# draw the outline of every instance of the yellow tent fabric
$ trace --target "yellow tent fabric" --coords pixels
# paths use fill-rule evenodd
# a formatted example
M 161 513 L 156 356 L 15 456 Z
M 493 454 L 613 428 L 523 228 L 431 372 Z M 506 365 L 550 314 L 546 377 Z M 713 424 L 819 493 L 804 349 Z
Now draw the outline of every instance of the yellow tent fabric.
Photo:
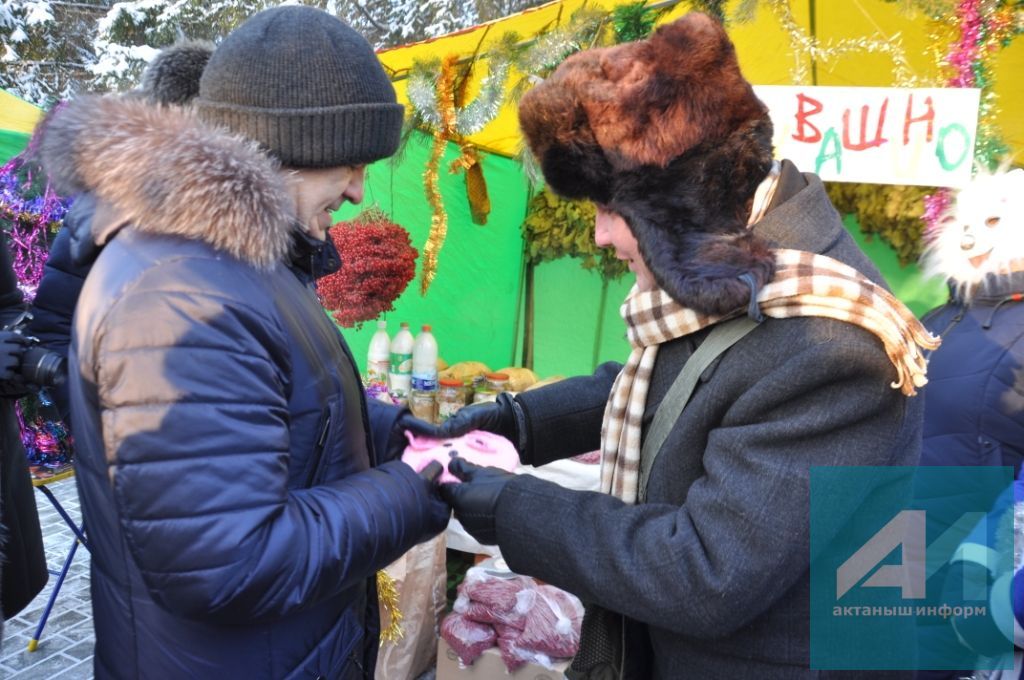
M 906 3 L 893 3 L 880 0 L 852 0 L 848 2 L 816 2 L 806 3 L 790 2 L 793 19 L 809 36 L 813 22 L 815 35 L 823 47 L 847 39 L 899 39 L 906 59 L 915 76 L 932 81 L 938 74 L 927 18 L 921 13 L 908 11 Z M 408 104 L 405 78 L 414 62 L 455 54 L 467 58 L 475 53 L 484 54 L 510 31 L 528 40 L 565 23 L 582 6 L 608 10 L 629 0 L 557 0 L 530 10 L 450 35 L 380 52 L 381 61 L 392 75 L 400 101 Z M 727 28 L 736 46 L 744 74 L 754 84 L 777 85 L 792 84 L 791 71 L 798 58 L 810 67 L 809 55 L 794 54 L 787 32 L 770 9 L 762 6 L 751 22 L 731 22 Z M 996 80 L 997 106 L 1000 112 L 997 121 L 1006 141 L 1015 152 L 1024 149 L 1024 90 L 1017 85 L 1017 76 L 1024 68 L 1024 40 L 1019 40 L 996 55 L 993 71 Z M 816 85 L 893 86 L 893 61 L 887 55 L 856 49 L 848 53 L 816 64 Z M 508 156 L 516 155 L 522 147 L 514 103 L 506 102 L 497 118 L 468 140 L 484 150 Z M 685 0 L 672 5 L 660 21 L 671 21 L 692 8 Z M 487 71 L 481 65 L 473 75 L 478 81 Z M 513 73 L 509 84 L 517 82 L 523 74 Z M 737 3 L 728 6 L 727 15 L 731 16 Z
M 30 134 L 43 113 L 41 109 L 3 90 L 0 90 L 0 130 L 11 131 L 26 134 Z

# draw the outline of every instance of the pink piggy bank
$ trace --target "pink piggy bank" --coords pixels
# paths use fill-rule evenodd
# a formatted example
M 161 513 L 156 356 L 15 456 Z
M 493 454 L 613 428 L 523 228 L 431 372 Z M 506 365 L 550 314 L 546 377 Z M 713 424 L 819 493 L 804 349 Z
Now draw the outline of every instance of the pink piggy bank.
M 512 443 L 504 437 L 482 430 L 476 430 L 460 437 L 440 440 L 417 436 L 407 431 L 406 436 L 410 441 L 402 456 L 402 460 L 418 472 L 435 459 L 444 466 L 444 471 L 439 479 L 440 483 L 456 483 L 460 481 L 448 471 L 447 464 L 452 458 L 459 457 L 481 466 L 492 466 L 511 472 L 519 465 L 519 457 Z

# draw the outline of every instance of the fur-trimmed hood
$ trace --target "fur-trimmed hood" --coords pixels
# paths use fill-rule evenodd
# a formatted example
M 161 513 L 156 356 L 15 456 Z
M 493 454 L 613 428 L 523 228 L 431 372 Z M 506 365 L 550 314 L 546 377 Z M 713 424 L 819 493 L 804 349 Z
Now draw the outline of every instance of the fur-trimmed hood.
M 262 269 L 284 260 L 290 249 L 295 221 L 293 203 L 276 162 L 261 151 L 256 144 L 200 122 L 189 109 L 156 106 L 137 99 L 112 96 L 84 96 L 73 101 L 51 119 L 42 133 L 41 158 L 55 190 L 63 196 L 91 192 L 117 216 L 120 224 L 129 223 L 142 232 L 196 239 Z M 109 238 L 109 221 L 98 221 L 93 227 L 93 237 L 100 246 Z

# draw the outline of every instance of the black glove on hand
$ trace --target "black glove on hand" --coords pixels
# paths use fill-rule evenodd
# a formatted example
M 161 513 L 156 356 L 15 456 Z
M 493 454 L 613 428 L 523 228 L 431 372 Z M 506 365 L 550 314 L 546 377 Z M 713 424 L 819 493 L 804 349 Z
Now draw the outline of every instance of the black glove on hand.
M 0 331 L 0 395 L 10 398 L 20 397 L 27 393 L 27 387 L 21 377 L 19 369 L 24 352 L 31 342 L 29 338 L 13 331 Z
M 19 376 L 19 368 L 24 352 L 31 340 L 19 333 L 12 331 L 0 331 L 0 381 L 10 381 Z
M 405 427 L 416 434 L 437 439 L 455 438 L 474 430 L 484 430 L 506 437 L 518 448 L 520 443 L 515 401 L 509 394 L 501 393 L 495 402 L 476 404 L 462 408 L 452 417 L 440 425 L 434 425 L 412 417 L 405 423 Z
M 449 462 L 448 471 L 461 480 L 461 484 L 440 484 L 441 494 L 453 509 L 456 517 L 470 535 L 482 544 L 489 545 L 497 544 L 495 515 L 499 497 L 508 482 L 517 476 L 498 468 L 478 466 L 464 459 L 456 457 Z
M 428 487 L 429 506 L 428 511 L 427 534 L 420 540 L 426 540 L 438 534 L 446 528 L 451 514 L 451 509 L 446 499 L 442 497 L 441 488 L 437 481 L 445 468 L 437 461 L 432 461 L 417 474 Z
M 395 420 L 388 437 L 384 461 L 400 460 L 409 442 L 405 434 L 406 429 L 415 434 L 420 434 L 424 428 L 435 428 L 432 424 L 425 422 L 413 415 L 407 407 L 403 407 L 399 415 Z

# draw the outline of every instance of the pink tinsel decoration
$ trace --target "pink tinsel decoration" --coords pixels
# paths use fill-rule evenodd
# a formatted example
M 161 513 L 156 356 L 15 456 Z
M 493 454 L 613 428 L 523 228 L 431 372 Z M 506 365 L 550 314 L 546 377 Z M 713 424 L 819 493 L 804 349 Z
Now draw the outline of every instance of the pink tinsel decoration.
M 924 237 L 926 241 L 930 240 L 934 237 L 936 229 L 940 220 L 952 203 L 952 195 L 949 189 L 941 189 L 934 194 L 931 194 L 924 197 L 924 203 L 925 207 L 922 219 L 925 223 Z
M 954 74 L 948 83 L 954 87 L 974 87 L 976 83 L 976 75 L 973 67 L 981 58 L 980 51 L 983 38 L 983 19 L 980 6 L 980 0 L 961 0 L 958 4 L 956 13 L 960 20 L 961 36 L 948 57 L 948 62 L 954 70 Z

